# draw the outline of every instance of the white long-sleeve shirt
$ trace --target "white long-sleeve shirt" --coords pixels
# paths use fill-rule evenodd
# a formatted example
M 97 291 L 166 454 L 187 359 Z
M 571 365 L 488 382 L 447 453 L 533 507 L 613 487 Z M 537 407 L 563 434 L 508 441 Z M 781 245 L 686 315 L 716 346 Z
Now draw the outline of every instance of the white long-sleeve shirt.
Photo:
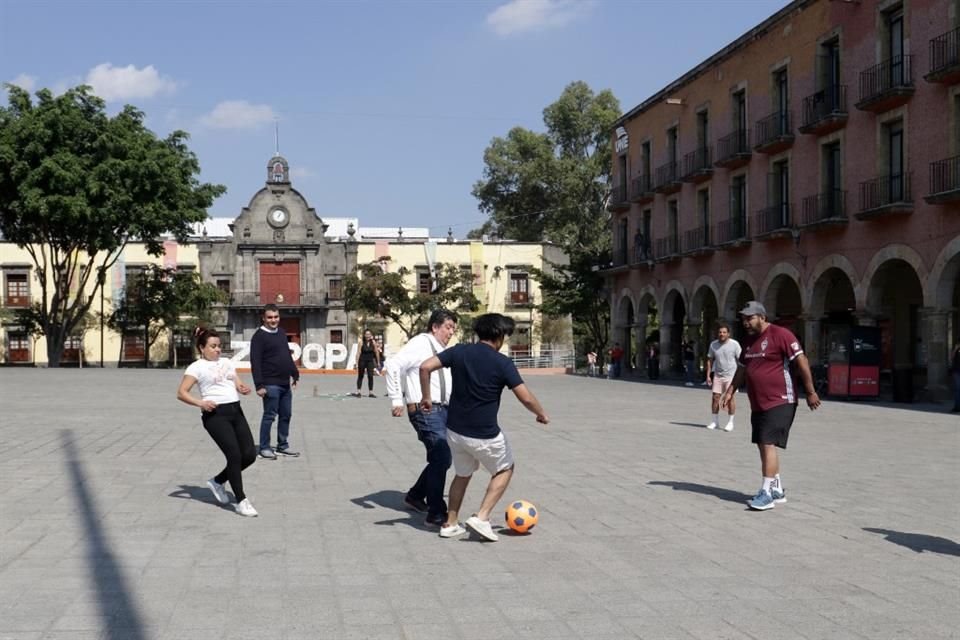
M 423 333 L 414 337 L 396 353 L 387 358 L 385 366 L 386 374 L 386 389 L 393 407 L 400 407 L 410 403 L 419 403 L 422 398 L 419 374 L 420 365 L 436 353 L 443 351 L 445 347 L 429 333 Z M 431 397 L 434 403 L 449 402 L 452 390 L 452 379 L 449 369 L 443 368 L 431 373 Z M 445 399 L 441 400 L 440 375 L 444 376 L 445 384 Z

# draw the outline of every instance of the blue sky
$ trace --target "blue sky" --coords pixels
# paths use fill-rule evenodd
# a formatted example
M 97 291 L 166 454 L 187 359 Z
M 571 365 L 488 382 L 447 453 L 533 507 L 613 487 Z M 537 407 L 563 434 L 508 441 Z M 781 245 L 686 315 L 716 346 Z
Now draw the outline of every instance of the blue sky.
M 162 136 L 179 127 L 188 131 L 203 168 L 202 180 L 225 184 L 229 190 L 210 209 L 213 216 L 236 216 L 265 181 L 267 162 L 274 150 L 274 120 L 279 121 L 280 152 L 290 161 L 293 182 L 322 217 L 359 217 L 363 226 L 429 226 L 433 235 L 444 236 L 449 225 L 460 238 L 484 220 L 470 191 L 483 172 L 482 154 L 492 138 L 518 125 L 542 131 L 542 111 L 571 81 L 584 80 L 596 91 L 611 88 L 625 112 L 783 6 L 788 0 L 656 0 L 634 1 L 504 0 L 464 2 L 95 2 L 0 1 L 0 79 L 31 88 L 49 87 L 56 90 L 83 82 L 91 83 L 113 111 L 128 102 L 147 112 L 149 127 Z

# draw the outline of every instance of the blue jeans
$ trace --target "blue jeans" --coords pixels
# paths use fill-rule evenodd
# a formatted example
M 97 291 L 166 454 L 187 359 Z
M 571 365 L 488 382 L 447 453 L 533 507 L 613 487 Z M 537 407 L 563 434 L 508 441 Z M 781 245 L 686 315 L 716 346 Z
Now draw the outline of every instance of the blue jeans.
M 270 435 L 274 418 L 279 415 L 278 424 L 277 449 L 284 450 L 288 448 L 289 427 L 292 414 L 292 391 L 289 385 L 265 385 L 266 394 L 262 397 L 263 409 L 263 414 L 260 425 L 259 450 L 270 449 Z
M 446 473 L 452 462 L 452 458 L 446 435 L 447 408 L 435 405 L 430 413 L 425 413 L 418 407 L 416 411 L 408 414 L 408 418 L 425 448 L 427 463 L 416 482 L 408 491 L 408 496 L 412 499 L 425 499 L 428 507 L 428 516 L 445 516 L 447 512 L 447 505 L 443 497 Z

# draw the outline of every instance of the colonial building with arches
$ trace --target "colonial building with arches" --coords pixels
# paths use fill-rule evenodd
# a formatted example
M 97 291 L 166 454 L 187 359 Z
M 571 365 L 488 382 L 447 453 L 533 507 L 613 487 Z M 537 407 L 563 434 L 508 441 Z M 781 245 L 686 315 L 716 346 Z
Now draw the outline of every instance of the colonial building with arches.
M 629 349 L 631 364 L 644 371 L 644 344 L 658 344 L 661 371 L 679 370 L 682 340 L 693 340 L 702 359 L 717 320 L 726 319 L 741 333 L 736 313 L 750 299 L 763 301 L 773 321 L 793 329 L 814 364 L 830 362 L 844 347 L 838 337 L 852 326 L 877 326 L 881 336 L 881 384 L 908 377 L 919 398 L 939 399 L 949 394 L 949 354 L 960 339 L 960 74 L 958 3 L 954 0 L 866 0 L 856 3 L 796 0 L 620 118 L 614 131 L 614 189 L 608 208 L 612 212 L 613 262 L 607 270 L 614 337 Z

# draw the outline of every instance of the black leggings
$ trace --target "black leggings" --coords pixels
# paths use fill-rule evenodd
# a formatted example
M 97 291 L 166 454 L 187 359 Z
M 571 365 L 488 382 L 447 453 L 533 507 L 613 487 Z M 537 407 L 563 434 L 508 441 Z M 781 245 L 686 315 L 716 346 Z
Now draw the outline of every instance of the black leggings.
M 368 387 L 369 391 L 373 392 L 373 380 L 375 364 L 375 360 L 371 359 L 360 359 L 357 366 L 358 370 L 357 387 L 358 392 L 361 389 L 364 373 L 366 373 L 368 382 Z
M 239 402 L 220 405 L 212 412 L 203 412 L 202 419 L 204 427 L 226 457 L 226 467 L 213 479 L 222 485 L 228 480 L 238 502 L 245 499 L 241 472 L 255 461 L 257 453 L 252 434 Z

